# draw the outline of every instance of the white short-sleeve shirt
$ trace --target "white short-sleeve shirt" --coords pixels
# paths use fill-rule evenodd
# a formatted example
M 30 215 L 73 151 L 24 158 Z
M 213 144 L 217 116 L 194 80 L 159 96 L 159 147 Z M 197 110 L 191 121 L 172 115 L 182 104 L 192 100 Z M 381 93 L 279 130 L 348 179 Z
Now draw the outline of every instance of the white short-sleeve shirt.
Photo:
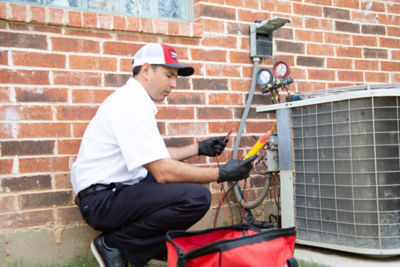
M 124 86 L 118 89 L 107 98 L 101 105 L 85 131 L 77 158 L 72 166 L 71 175 L 71 181 L 75 194 L 93 184 L 107 184 L 119 182 L 130 184 L 135 184 L 147 175 L 147 171 L 142 165 L 161 159 L 170 157 L 164 141 L 159 132 L 155 116 L 157 108 L 141 84 L 135 78 L 130 78 Z

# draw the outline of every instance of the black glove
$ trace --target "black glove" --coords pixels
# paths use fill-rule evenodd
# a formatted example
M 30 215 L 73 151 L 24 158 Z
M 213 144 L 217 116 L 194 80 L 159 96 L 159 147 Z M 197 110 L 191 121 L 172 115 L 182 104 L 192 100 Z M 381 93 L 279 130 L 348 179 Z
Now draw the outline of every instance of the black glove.
M 219 177 L 217 181 L 218 183 L 228 181 L 237 181 L 248 177 L 250 172 L 252 168 L 252 166 L 251 162 L 253 162 L 259 156 L 255 155 L 243 161 L 241 160 L 233 159 L 226 163 L 226 164 L 219 167 Z
M 222 153 L 229 139 L 224 140 L 225 137 L 213 137 L 215 138 L 210 138 L 199 142 L 198 145 L 198 155 L 214 156 L 219 155 Z

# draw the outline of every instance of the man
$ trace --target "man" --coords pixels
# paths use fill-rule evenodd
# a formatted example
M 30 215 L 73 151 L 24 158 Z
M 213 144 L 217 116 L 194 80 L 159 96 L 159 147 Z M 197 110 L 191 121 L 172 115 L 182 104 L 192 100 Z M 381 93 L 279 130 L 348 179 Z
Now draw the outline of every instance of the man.
M 238 180 L 248 177 L 254 157 L 246 161 L 232 160 L 218 168 L 199 167 L 180 161 L 196 155 L 216 156 L 224 150 L 227 141 L 222 137 L 209 139 L 179 148 L 167 148 L 158 130 L 155 116 L 157 109 L 153 101 L 162 101 L 176 86 L 177 76 L 190 76 L 195 72 L 193 68 L 179 63 L 175 50 L 169 46 L 153 43 L 144 46 L 135 54 L 133 62 L 133 77 L 128 80 L 125 86 L 118 89 L 108 97 L 100 107 L 85 131 L 77 159 L 71 169 L 71 181 L 81 213 L 86 222 L 95 229 L 104 232 L 91 243 L 91 248 L 100 266 L 127 266 L 127 260 L 136 267 L 142 266 L 153 257 L 166 256 L 165 233 L 172 229 L 187 229 L 203 217 L 209 208 L 211 196 L 207 188 L 200 184 Z

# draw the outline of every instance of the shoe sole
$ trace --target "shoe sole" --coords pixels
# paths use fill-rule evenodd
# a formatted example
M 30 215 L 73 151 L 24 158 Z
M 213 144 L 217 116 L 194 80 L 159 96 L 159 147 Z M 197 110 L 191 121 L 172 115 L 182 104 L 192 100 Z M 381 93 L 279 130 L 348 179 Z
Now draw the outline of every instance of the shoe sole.
M 98 262 L 100 266 L 101 267 L 106 267 L 106 266 L 103 261 L 94 243 L 94 241 L 92 241 L 90 245 L 91 250 L 93 254 Z

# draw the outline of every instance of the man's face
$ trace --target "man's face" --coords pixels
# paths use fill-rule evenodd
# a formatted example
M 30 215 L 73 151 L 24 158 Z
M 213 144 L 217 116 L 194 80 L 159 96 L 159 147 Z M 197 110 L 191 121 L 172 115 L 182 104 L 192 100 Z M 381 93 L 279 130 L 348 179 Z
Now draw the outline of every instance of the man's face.
M 159 66 L 155 68 L 150 67 L 149 71 L 148 88 L 147 86 L 148 92 L 153 101 L 161 101 L 168 96 L 172 89 L 176 88 L 177 79 L 178 73 L 177 69 L 170 68 L 162 66 Z

